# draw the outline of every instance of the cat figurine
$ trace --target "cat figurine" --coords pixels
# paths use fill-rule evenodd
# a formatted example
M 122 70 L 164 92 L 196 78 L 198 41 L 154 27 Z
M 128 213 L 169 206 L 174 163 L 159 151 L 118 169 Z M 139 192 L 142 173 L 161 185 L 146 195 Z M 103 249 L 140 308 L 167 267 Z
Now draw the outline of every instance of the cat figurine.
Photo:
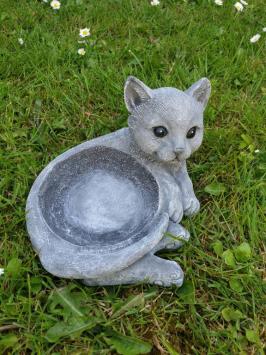
M 183 273 L 180 267 L 176 262 L 166 260 L 154 255 L 157 251 L 166 249 L 171 250 L 179 248 L 182 244 L 181 239 L 188 240 L 190 236 L 189 232 L 180 224 L 183 216 L 191 216 L 199 212 L 200 204 L 194 192 L 192 183 L 187 171 L 186 160 L 200 147 L 203 137 L 203 113 L 208 101 L 211 90 L 210 81 L 206 78 L 202 78 L 184 92 L 172 87 L 164 87 L 156 89 L 151 89 L 136 77 L 130 76 L 126 81 L 124 89 L 124 96 L 125 104 L 129 113 L 128 128 L 120 129 L 119 149 L 133 156 L 150 170 L 156 179 L 166 197 L 165 201 L 167 210 L 170 218 L 167 233 L 180 238 L 175 239 L 170 236 L 164 236 L 151 252 L 126 269 L 98 280 L 85 280 L 86 285 L 95 285 L 126 283 L 136 283 L 145 280 L 149 282 L 164 286 L 174 285 L 179 286 L 183 283 Z
M 200 147 L 203 137 L 203 114 L 209 98 L 211 89 L 210 81 L 206 78 L 202 78 L 185 91 L 170 87 L 164 87 L 156 89 L 151 89 L 136 77 L 130 76 L 126 81 L 124 88 L 124 96 L 125 104 L 129 113 L 128 128 L 123 128 L 115 132 L 88 142 L 91 145 L 101 145 L 116 149 L 129 155 L 150 171 L 155 178 L 162 196 L 162 209 L 166 212 L 167 220 L 167 233 L 162 232 L 156 245 L 145 249 L 139 258 L 132 263 L 123 264 L 121 268 L 113 272 L 104 272 L 96 277 L 90 277 L 76 271 L 78 260 L 71 266 L 64 267 L 64 271 L 54 271 L 55 266 L 51 266 L 54 261 L 48 256 L 41 258 L 43 264 L 47 270 L 58 276 L 82 278 L 85 285 L 105 285 L 128 284 L 146 282 L 164 286 L 182 286 L 184 274 L 178 263 L 158 257 L 155 253 L 163 249 L 174 250 L 182 246 L 182 240 L 188 241 L 190 234 L 180 223 L 184 215 L 191 216 L 199 211 L 200 204 L 194 192 L 192 183 L 187 171 L 186 160 Z M 33 236 L 37 231 L 33 229 L 31 221 L 36 220 L 36 216 L 31 216 L 28 225 L 29 234 L 39 253 L 42 246 L 37 246 Z M 33 210 L 36 204 L 30 197 L 27 208 Z M 30 194 L 35 196 L 38 192 L 36 187 L 35 191 Z M 107 261 L 104 267 L 108 268 Z M 84 142 L 80 147 L 86 145 Z

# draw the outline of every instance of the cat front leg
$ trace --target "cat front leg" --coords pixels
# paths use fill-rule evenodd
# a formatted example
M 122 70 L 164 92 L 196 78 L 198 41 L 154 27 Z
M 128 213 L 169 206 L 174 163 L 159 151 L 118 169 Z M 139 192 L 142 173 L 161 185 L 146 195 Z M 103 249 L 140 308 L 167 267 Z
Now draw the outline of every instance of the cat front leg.
M 180 222 L 183 216 L 183 212 L 182 195 L 179 186 L 176 181 L 172 174 L 166 171 L 161 168 L 151 169 L 154 167 L 150 167 L 151 172 L 155 177 L 159 185 L 161 193 L 162 199 L 163 209 L 168 213 L 170 220 L 176 223 Z
M 184 162 L 177 172 L 175 176 L 179 186 L 181 193 L 182 202 L 185 216 L 191 216 L 195 214 L 199 211 L 200 205 L 200 204 L 194 193 L 193 185 L 187 171 L 186 162 Z
M 168 212 L 170 217 L 170 221 L 175 222 L 173 223 L 178 223 L 182 220 L 184 211 L 183 210 L 182 200 L 181 193 L 177 185 L 175 188 L 170 188 L 170 192 L 165 196 L 168 196 L 169 200 Z

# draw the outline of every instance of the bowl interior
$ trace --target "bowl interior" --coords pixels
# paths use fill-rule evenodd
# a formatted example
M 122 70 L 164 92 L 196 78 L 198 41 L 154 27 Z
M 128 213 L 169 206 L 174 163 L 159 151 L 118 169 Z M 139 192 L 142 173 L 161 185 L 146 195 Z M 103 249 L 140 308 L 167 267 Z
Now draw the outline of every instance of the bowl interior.
M 99 251 L 104 248 L 111 250 L 127 246 L 137 241 L 148 233 L 151 221 L 158 209 L 159 203 L 159 195 L 158 186 L 151 173 L 131 156 L 118 150 L 102 146 L 98 146 L 83 150 L 56 164 L 46 178 L 41 187 L 39 195 L 39 203 L 42 215 L 52 231 L 60 237 L 76 245 L 85 246 Z

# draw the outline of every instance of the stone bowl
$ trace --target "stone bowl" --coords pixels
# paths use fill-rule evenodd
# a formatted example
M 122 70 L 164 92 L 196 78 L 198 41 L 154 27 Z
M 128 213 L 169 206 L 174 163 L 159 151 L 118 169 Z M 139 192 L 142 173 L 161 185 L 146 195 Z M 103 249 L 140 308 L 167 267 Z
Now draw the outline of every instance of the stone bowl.
M 159 187 L 151 172 L 130 155 L 116 149 L 104 146 L 92 146 L 68 151 L 57 158 L 46 167 L 36 180 L 29 195 L 27 203 L 27 227 L 32 242 L 46 270 L 57 276 L 72 278 L 96 278 L 126 268 L 149 252 L 158 243 L 167 227 L 168 217 L 165 213 L 161 213 Z

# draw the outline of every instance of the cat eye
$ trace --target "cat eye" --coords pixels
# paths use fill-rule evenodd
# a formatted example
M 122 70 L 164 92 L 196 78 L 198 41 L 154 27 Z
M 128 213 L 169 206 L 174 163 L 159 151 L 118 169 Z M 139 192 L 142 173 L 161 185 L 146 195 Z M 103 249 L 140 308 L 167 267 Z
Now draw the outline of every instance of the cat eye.
M 157 126 L 159 127 L 154 127 L 153 130 L 155 136 L 159 138 L 161 138 L 165 137 L 168 133 L 167 128 L 163 126 Z
M 195 136 L 197 128 L 195 125 L 194 127 L 190 128 L 188 132 L 187 133 L 186 137 L 189 139 L 193 138 Z

